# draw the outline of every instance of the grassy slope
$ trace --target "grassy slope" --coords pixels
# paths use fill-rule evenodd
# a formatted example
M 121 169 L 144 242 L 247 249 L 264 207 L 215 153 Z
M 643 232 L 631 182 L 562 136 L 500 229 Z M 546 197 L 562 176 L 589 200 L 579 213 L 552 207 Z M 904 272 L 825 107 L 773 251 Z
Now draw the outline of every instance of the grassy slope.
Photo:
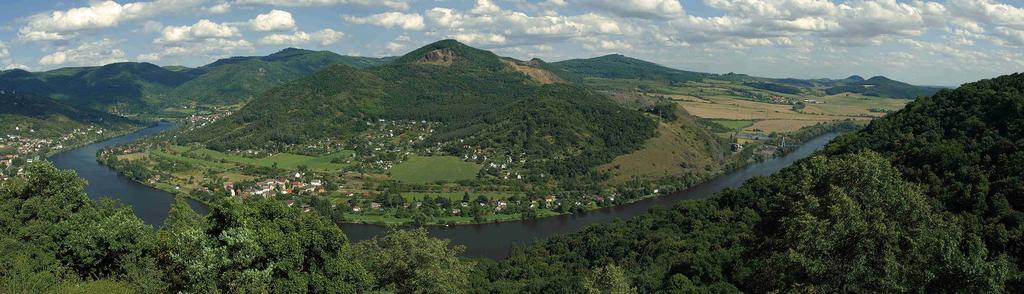
M 723 149 L 715 136 L 697 123 L 689 116 L 680 111 L 679 119 L 674 122 L 663 122 L 659 124 L 656 136 L 646 141 L 642 148 L 634 152 L 616 157 L 612 162 L 601 166 L 598 169 L 611 175 L 609 183 L 614 184 L 622 183 L 635 177 L 650 180 L 666 177 L 680 176 L 689 173 L 701 175 L 720 171 L 722 164 Z

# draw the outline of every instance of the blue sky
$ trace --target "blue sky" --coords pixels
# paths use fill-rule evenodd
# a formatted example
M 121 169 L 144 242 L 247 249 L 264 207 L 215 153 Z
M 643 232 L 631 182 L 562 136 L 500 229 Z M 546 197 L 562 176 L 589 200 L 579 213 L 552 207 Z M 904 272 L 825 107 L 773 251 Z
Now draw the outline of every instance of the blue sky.
M 37 71 L 70 66 L 89 66 L 121 61 L 143 61 L 163 65 L 199 66 L 227 56 L 265 55 L 287 47 L 328 50 L 342 54 L 368 56 L 400 55 L 437 39 L 452 38 L 511 57 L 524 59 L 536 57 L 551 61 L 619 53 L 682 69 L 717 73 L 736 72 L 768 77 L 839 78 L 855 74 L 866 76 L 883 75 L 917 84 L 952 85 L 1024 70 L 1024 5 L 1014 0 L 541 0 L 132 0 L 59 1 L 5 0 L 0 11 L 0 69 L 21 68 Z

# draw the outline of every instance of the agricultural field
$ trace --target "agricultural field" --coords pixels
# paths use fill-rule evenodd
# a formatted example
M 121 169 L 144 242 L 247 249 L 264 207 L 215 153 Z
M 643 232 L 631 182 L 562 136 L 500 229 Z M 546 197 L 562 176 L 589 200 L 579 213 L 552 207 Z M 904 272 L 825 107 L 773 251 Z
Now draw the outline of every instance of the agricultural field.
M 679 104 L 689 114 L 697 117 L 721 137 L 729 137 L 739 132 L 762 133 L 782 133 L 793 132 L 808 126 L 840 120 L 868 120 L 883 116 L 888 112 L 899 110 L 911 100 L 868 96 L 851 93 L 843 93 L 827 96 L 821 88 L 801 88 L 799 93 L 780 93 L 748 86 L 741 82 L 717 80 L 691 81 L 676 85 L 655 81 L 604 79 L 589 79 L 587 84 L 603 89 L 620 93 L 616 96 L 633 97 L 625 98 L 620 97 L 616 100 L 631 102 L 645 99 L 652 100 L 668 101 Z M 813 100 L 818 103 L 805 102 L 804 109 L 794 109 L 794 105 L 783 103 L 767 103 L 765 97 L 791 102 Z
M 414 156 L 392 168 L 390 172 L 391 178 L 400 181 L 410 183 L 429 183 L 441 181 L 455 181 L 472 179 L 476 177 L 477 173 L 480 169 L 479 165 L 473 163 L 465 162 L 454 156 Z
M 792 105 L 766 103 L 747 100 L 739 97 L 719 96 L 709 96 L 699 97 L 705 102 L 700 102 L 689 100 L 673 100 L 679 104 L 690 114 L 710 121 L 727 128 L 736 128 L 740 126 L 736 131 L 762 133 L 784 133 L 796 131 L 804 127 L 834 121 L 851 119 L 856 120 L 868 120 L 882 116 L 886 113 L 872 110 L 883 110 L 894 111 L 900 109 L 910 100 L 873 97 L 868 97 L 852 94 L 848 96 L 844 94 L 814 98 L 821 103 L 817 104 L 807 104 L 802 110 L 794 110 Z

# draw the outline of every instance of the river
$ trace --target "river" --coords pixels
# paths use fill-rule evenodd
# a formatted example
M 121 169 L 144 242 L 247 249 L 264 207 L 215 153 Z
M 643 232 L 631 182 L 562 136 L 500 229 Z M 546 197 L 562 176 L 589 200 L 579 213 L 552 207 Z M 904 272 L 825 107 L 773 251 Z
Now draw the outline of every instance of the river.
M 839 134 L 829 133 L 810 140 L 785 156 L 749 165 L 694 187 L 665 196 L 646 199 L 623 205 L 595 210 L 581 214 L 562 215 L 530 221 L 523 221 L 427 228 L 432 236 L 451 240 L 453 244 L 466 246 L 465 257 L 475 257 L 502 258 L 506 256 L 511 246 L 566 233 L 574 232 L 587 225 L 632 217 L 646 212 L 653 207 L 668 206 L 680 200 L 706 198 L 723 189 L 739 186 L 751 177 L 770 175 L 819 150 Z M 174 124 L 162 122 L 154 126 L 123 136 L 88 145 L 52 156 L 50 160 L 60 169 L 72 169 L 89 182 L 86 191 L 93 200 L 103 196 L 109 196 L 131 206 L 135 213 L 147 223 L 158 227 L 162 224 L 174 199 L 173 194 L 140 184 L 97 162 L 95 156 L 97 151 L 104 147 L 127 143 L 148 135 L 172 129 Z M 363 224 L 345 224 L 341 227 L 351 241 L 365 240 L 381 234 L 387 229 L 383 226 Z M 208 209 L 200 203 L 190 200 L 190 204 L 199 213 L 206 214 Z
M 148 224 L 160 226 L 169 213 L 169 209 L 174 201 L 174 195 L 165 191 L 143 185 L 119 174 L 114 170 L 97 162 L 96 154 L 101 148 L 128 143 L 140 138 L 175 128 L 174 123 L 160 122 L 155 125 L 135 132 L 53 155 L 48 159 L 59 169 L 71 169 L 88 182 L 86 191 L 90 198 L 97 199 L 104 197 L 109 197 L 131 206 L 136 215 Z M 195 211 L 205 215 L 208 211 L 206 206 L 199 202 L 189 199 L 189 203 Z

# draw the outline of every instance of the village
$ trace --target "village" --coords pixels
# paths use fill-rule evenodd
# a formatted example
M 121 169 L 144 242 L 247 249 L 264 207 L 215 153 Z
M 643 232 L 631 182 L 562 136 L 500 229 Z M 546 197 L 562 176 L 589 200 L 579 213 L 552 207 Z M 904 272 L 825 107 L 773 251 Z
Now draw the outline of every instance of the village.
M 366 127 L 358 135 L 345 139 L 324 139 L 299 145 L 237 150 L 215 151 L 196 144 L 175 145 L 173 138 L 177 131 L 134 143 L 103 149 L 96 155 L 100 162 L 139 182 L 173 193 L 184 193 L 199 201 L 210 201 L 222 197 L 275 199 L 307 212 L 324 209 L 343 214 L 346 222 L 381 223 L 396 224 L 414 222 L 439 225 L 528 219 L 566 213 L 580 212 L 657 195 L 659 190 L 649 185 L 632 189 L 611 189 L 604 191 L 556 191 L 528 188 L 524 183 L 529 180 L 545 180 L 546 174 L 528 172 L 526 153 L 494 148 L 482 148 L 473 136 L 445 141 L 431 141 L 426 139 L 443 127 L 442 123 L 419 120 L 396 120 L 374 119 L 365 121 Z M 199 128 L 224 117 L 224 112 L 193 114 L 180 121 L 180 130 Z M 330 203 L 325 208 L 314 203 Z
M 313 179 L 304 173 L 297 172 L 288 177 L 271 178 L 254 182 L 225 182 L 221 191 L 224 195 L 246 199 L 255 197 L 281 200 L 288 206 L 308 213 L 316 210 L 314 202 L 328 198 L 331 210 L 341 212 L 347 222 L 394 224 L 413 222 L 439 225 L 473 223 L 520 219 L 530 219 L 556 214 L 580 212 L 622 203 L 627 201 L 625 196 L 615 193 L 604 196 L 596 194 L 582 193 L 541 194 L 529 196 L 521 193 L 500 197 L 477 195 L 473 197 L 471 192 L 451 193 L 438 192 L 434 193 L 405 193 L 346 189 L 319 179 Z M 657 195 L 660 190 L 639 192 L 650 195 Z M 212 192 L 200 188 L 200 192 Z M 634 196 L 632 200 L 643 198 Z
M 20 173 L 24 164 L 30 163 L 53 154 L 85 144 L 110 135 L 110 131 L 96 126 L 88 126 L 84 128 L 75 128 L 66 133 L 55 136 L 48 136 L 30 127 L 24 127 L 16 125 L 9 133 L 0 135 L 0 181 Z

